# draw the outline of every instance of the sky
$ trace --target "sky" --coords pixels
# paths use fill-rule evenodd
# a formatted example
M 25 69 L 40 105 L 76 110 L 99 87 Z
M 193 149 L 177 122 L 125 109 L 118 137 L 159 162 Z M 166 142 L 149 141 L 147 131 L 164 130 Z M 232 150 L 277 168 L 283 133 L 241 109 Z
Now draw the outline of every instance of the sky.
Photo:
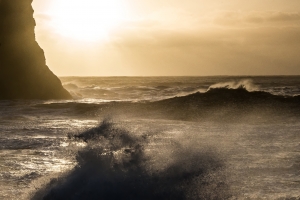
M 300 0 L 185 0 L 166 0 L 162 1 L 154 0 L 84 0 L 33 0 L 34 15 L 36 22 L 36 39 L 44 50 L 47 64 L 52 71 L 59 76 L 200 76 L 223 75 L 300 75 Z

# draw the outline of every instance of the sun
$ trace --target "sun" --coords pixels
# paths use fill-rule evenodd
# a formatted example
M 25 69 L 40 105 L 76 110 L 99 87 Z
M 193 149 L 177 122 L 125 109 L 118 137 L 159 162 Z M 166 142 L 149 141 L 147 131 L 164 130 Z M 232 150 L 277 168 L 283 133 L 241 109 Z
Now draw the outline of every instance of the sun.
M 56 0 L 52 5 L 49 10 L 49 14 L 52 19 L 52 26 L 57 33 L 69 38 L 81 40 L 94 41 L 107 38 L 111 30 L 115 28 L 125 20 L 126 16 L 126 9 L 124 3 L 120 0 Z

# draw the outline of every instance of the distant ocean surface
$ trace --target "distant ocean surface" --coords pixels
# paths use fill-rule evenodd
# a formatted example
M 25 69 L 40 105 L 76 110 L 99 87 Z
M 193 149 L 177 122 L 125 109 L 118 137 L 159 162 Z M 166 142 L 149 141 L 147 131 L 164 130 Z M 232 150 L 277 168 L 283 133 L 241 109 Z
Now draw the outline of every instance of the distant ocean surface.
M 0 199 L 166 199 L 278 199 L 283 200 L 300 199 L 300 76 L 258 76 L 250 77 L 212 76 L 210 77 L 61 77 L 62 84 L 73 96 L 74 100 L 26 100 L 0 101 Z
M 252 91 L 259 90 L 268 92 L 277 95 L 288 95 L 292 96 L 296 95 L 300 95 L 300 76 L 284 76 L 238 77 L 223 76 L 217 77 L 211 76 L 213 77 L 104 77 L 100 78 L 96 77 L 62 77 L 63 86 L 72 93 L 72 95 L 82 101 L 90 99 L 100 102 L 115 101 L 155 101 L 169 98 L 177 96 L 182 96 L 198 92 L 206 92 L 211 87 L 223 87 L 228 86 L 232 88 L 238 87 L 240 85 L 245 85 L 248 91 Z

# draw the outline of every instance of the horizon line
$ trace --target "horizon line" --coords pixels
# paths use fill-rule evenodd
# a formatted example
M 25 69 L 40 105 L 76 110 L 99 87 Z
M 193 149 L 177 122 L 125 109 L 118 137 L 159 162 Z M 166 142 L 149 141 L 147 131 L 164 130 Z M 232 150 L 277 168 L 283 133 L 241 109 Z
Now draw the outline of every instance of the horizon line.
M 288 77 L 286 76 L 293 77 L 300 76 L 300 74 L 298 75 L 173 75 L 175 76 L 169 75 L 161 75 L 163 76 L 158 75 L 148 76 L 149 75 L 129 76 L 124 76 L 116 75 L 108 76 L 106 75 L 92 76 L 86 75 L 88 76 L 82 75 L 84 76 L 74 75 L 62 75 L 64 76 L 57 75 L 57 76 L 62 78 L 65 77 L 146 77 L 144 78 L 151 77 Z

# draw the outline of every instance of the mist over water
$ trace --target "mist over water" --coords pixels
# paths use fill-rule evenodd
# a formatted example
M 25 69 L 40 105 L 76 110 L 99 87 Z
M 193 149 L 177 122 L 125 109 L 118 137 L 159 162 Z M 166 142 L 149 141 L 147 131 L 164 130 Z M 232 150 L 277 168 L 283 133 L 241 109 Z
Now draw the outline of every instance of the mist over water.
M 100 196 L 103 199 L 199 199 L 200 196 L 206 199 L 219 198 L 228 198 L 228 187 L 221 177 L 212 177 L 217 173 L 221 171 L 224 164 L 222 160 L 217 157 L 214 152 L 207 150 L 204 152 L 192 148 L 188 149 L 182 147 L 166 144 L 162 145 L 156 144 L 160 151 L 171 151 L 171 161 L 169 157 L 159 158 L 151 153 L 152 147 L 147 144 L 153 140 L 151 136 L 143 135 L 137 137 L 123 129 L 115 128 L 113 124 L 104 120 L 99 126 L 72 137 L 86 142 L 87 146 L 78 152 L 77 159 L 77 165 L 74 170 L 65 176 L 53 181 L 40 191 L 36 193 L 36 196 L 32 199 L 40 199 L 47 190 L 45 199 L 99 199 Z
M 277 95 L 290 95 L 288 96 L 300 95 L 299 84 L 299 76 L 291 76 L 275 77 L 269 76 L 263 77 L 233 77 L 227 76 L 223 77 L 137 77 L 133 78 L 127 77 L 104 77 L 100 79 L 96 77 L 62 77 L 63 86 L 75 96 L 79 99 L 86 99 L 90 98 L 105 101 L 126 101 L 155 101 L 169 98 L 177 96 L 183 96 L 197 92 L 205 92 L 208 88 L 223 87 L 233 88 L 235 89 L 241 85 L 244 85 L 248 91 L 265 91 Z
M 77 99 L 69 101 L 0 101 L 0 178 L 0 199 L 300 199 L 299 187 L 300 157 L 299 147 L 300 115 L 299 77 L 150 77 L 142 78 L 114 77 L 102 78 L 66 77 L 61 79 L 65 87 L 73 94 L 77 93 Z

